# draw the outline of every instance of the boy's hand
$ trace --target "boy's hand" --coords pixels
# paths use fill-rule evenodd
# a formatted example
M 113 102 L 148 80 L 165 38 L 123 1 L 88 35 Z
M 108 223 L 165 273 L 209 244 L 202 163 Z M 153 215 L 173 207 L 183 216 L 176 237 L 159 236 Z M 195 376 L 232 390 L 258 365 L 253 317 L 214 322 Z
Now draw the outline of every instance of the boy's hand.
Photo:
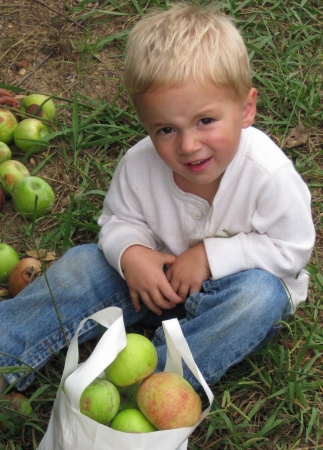
M 189 295 L 194 292 L 198 292 L 201 290 L 203 282 L 209 278 L 211 274 L 204 245 L 203 243 L 200 243 L 187 250 L 177 257 L 174 263 L 167 269 L 166 274 L 167 279 L 175 292 L 185 301 Z
M 178 296 L 169 283 L 163 270 L 164 265 L 173 264 L 176 258 L 175 256 L 161 253 L 140 245 L 133 245 L 125 250 L 121 258 L 121 267 L 130 292 L 131 300 L 136 311 L 140 311 L 140 300 L 151 310 L 160 316 L 162 313 L 162 309 L 172 309 L 178 303 L 182 303 L 182 299 Z

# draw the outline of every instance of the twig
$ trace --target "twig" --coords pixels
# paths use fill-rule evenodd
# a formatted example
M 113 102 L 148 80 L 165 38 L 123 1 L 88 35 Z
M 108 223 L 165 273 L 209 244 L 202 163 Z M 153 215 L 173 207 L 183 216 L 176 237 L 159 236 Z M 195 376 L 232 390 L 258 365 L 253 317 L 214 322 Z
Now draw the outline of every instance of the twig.
M 86 30 L 86 28 L 72 19 L 60 12 L 53 9 L 44 3 L 40 0 L 32 0 L 35 2 L 45 7 L 51 11 L 61 16 L 75 25 L 83 29 L 84 30 Z
M 43 60 L 38 63 L 34 70 L 25 75 L 21 80 L 16 83 L 17 87 L 18 86 L 21 84 L 28 78 L 37 71 L 39 67 L 47 61 L 54 53 L 54 51 L 51 51 Z

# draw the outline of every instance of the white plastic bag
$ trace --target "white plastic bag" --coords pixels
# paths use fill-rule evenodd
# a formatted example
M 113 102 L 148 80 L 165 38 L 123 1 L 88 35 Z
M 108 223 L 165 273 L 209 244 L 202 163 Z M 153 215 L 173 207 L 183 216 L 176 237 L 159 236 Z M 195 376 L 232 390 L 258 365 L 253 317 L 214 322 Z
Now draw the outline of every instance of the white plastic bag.
M 48 428 L 37 450 L 181 450 L 187 450 L 188 438 L 197 426 L 186 428 L 137 434 L 116 431 L 89 418 L 80 412 L 79 403 L 80 397 L 84 389 L 97 377 L 101 375 L 106 367 L 115 359 L 117 355 L 126 345 L 126 334 L 123 319 L 122 309 L 115 307 L 109 307 L 94 314 L 81 322 L 72 340 L 67 353 L 64 371 L 59 389 L 54 404 Z M 167 360 L 165 370 L 183 375 L 182 358 L 201 384 L 209 399 L 209 406 L 202 414 L 201 420 L 203 420 L 210 410 L 213 399 L 213 395 L 194 361 L 177 319 L 173 319 L 162 322 L 167 342 Z M 82 365 L 78 364 L 79 353 L 78 348 L 78 332 L 89 318 L 108 328 L 99 341 L 90 357 Z

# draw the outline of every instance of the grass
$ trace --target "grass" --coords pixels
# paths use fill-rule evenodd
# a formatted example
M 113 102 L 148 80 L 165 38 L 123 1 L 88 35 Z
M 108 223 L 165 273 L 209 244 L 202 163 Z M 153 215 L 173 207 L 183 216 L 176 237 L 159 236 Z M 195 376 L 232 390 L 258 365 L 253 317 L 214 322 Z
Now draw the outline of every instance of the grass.
M 247 43 L 252 67 L 254 84 L 259 94 L 256 126 L 263 130 L 280 145 L 293 161 L 296 168 L 309 185 L 312 195 L 313 215 L 317 231 L 317 243 L 308 268 L 312 276 L 308 300 L 268 346 L 233 368 L 212 388 L 215 398 L 211 412 L 189 439 L 189 449 L 232 449 L 301 450 L 323 448 L 323 373 L 322 294 L 323 288 L 322 255 L 322 198 L 323 110 L 322 105 L 323 83 L 323 13 L 320 0 L 285 1 L 273 0 L 223 0 L 223 9 L 234 17 Z M 11 215 L 0 233 L 0 241 L 9 241 L 23 253 L 25 249 L 44 248 L 62 255 L 70 246 L 97 240 L 98 228 L 96 221 L 100 213 L 101 205 L 118 161 L 131 145 L 142 137 L 144 133 L 131 106 L 127 102 L 120 84 L 110 102 L 88 96 L 75 89 L 69 97 L 55 97 L 59 106 L 58 121 L 52 124 L 51 147 L 33 167 L 32 175 L 45 172 L 55 187 L 58 207 L 47 221 L 20 222 L 20 226 L 12 231 L 15 218 Z M 164 7 L 166 2 L 155 0 L 148 3 L 142 0 L 102 1 L 99 8 L 92 9 L 90 0 L 83 0 L 70 11 L 70 17 L 83 23 L 88 31 L 79 31 L 77 45 L 80 56 L 78 69 L 82 80 L 86 80 L 89 68 L 95 67 L 107 53 L 116 59 L 116 72 L 119 68 L 128 29 L 151 6 Z M 37 376 L 35 383 L 26 391 L 35 411 L 31 416 L 21 417 L 14 411 L 8 423 L 9 431 L 0 435 L 0 449 L 35 449 L 46 429 L 50 412 L 63 368 L 65 353 L 61 350 Z M 283 145 L 289 133 L 301 121 L 310 134 L 307 144 L 289 148 Z M 93 33 L 105 24 L 116 22 L 124 24 L 106 37 Z M 90 351 L 90 343 L 81 347 L 84 356 Z M 12 91 L 17 91 L 17 85 L 8 85 Z M 1 406 L 8 408 L 7 404 L 0 400 Z M 2 373 L 15 368 L 0 369 Z M 0 420 L 5 419 L 0 411 Z

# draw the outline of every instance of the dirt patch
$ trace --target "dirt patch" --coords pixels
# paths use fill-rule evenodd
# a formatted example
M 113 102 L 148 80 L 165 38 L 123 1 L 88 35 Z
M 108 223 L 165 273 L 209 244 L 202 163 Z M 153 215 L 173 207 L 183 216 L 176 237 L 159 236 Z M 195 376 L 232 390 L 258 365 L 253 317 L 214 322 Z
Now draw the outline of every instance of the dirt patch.
M 36 92 L 54 96 L 57 108 L 57 123 L 71 117 L 71 109 L 66 109 L 66 104 L 59 99 L 73 99 L 75 93 L 95 101 L 113 102 L 120 87 L 122 74 L 122 45 L 117 39 L 102 45 L 103 40 L 117 33 L 123 33 L 128 26 L 127 16 L 112 16 L 108 21 L 105 13 L 99 14 L 100 2 L 81 2 L 77 0 L 56 1 L 20 0 L 13 1 L 0 0 L 0 83 L 13 87 L 20 88 L 25 92 L 10 90 L 19 104 L 25 95 Z M 52 148 L 39 155 L 34 155 L 23 162 L 31 172 L 50 156 L 50 158 L 37 174 L 50 183 L 54 190 L 56 198 L 54 212 L 66 211 L 70 203 L 70 195 L 76 193 L 81 180 L 80 173 L 71 167 L 66 170 L 66 163 L 61 155 L 63 151 L 61 142 L 57 140 Z M 0 240 L 14 246 L 22 256 L 26 248 L 32 248 L 35 242 L 29 242 L 22 231 L 25 225 L 23 220 L 14 211 L 8 199 L 3 214 L 0 218 Z M 34 234 L 40 243 L 42 234 L 49 232 L 55 221 L 49 217 L 38 223 Z M 24 156 L 15 146 L 11 144 L 12 158 L 22 161 Z M 89 236 L 77 236 L 76 242 L 83 242 Z M 127 100 L 122 95 L 117 99 L 120 104 Z

